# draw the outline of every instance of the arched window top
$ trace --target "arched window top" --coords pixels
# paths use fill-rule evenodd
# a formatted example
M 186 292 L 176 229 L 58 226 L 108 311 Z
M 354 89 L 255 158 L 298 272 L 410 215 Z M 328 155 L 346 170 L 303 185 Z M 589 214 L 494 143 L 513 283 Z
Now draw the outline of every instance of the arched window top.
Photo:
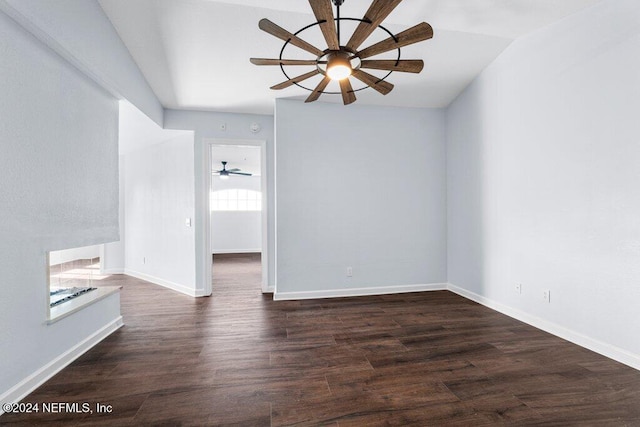
M 258 191 L 243 189 L 226 189 L 222 190 L 212 191 L 210 199 L 210 207 L 211 211 L 261 211 L 262 199 L 262 193 Z

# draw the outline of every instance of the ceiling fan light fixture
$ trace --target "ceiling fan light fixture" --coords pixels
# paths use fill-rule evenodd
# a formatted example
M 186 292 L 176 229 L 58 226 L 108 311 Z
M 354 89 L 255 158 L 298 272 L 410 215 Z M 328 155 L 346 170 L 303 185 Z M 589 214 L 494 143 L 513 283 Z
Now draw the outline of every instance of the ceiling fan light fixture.
M 351 76 L 353 70 L 351 64 L 350 59 L 348 54 L 344 52 L 336 52 L 329 55 L 328 59 L 328 63 L 326 72 L 327 76 L 333 80 L 342 80 Z
M 259 21 L 258 27 L 266 33 L 285 41 L 278 59 L 260 58 L 250 58 L 251 64 L 279 66 L 287 80 L 271 87 L 274 90 L 281 90 L 295 85 L 311 92 L 305 103 L 316 101 L 323 94 L 341 94 L 345 106 L 356 101 L 356 92 L 370 87 L 385 96 L 395 87 L 385 79 L 395 71 L 413 73 L 418 73 L 423 70 L 424 62 L 418 59 L 412 60 L 401 59 L 401 48 L 429 39 L 433 37 L 433 28 L 425 21 L 395 35 L 382 25 L 383 21 L 403 0 L 373 0 L 362 19 L 341 17 L 340 8 L 345 0 L 308 0 L 316 21 L 293 33 L 264 18 Z M 297 35 L 314 26 L 319 26 L 328 49 L 319 49 Z M 282 55 L 289 44 L 315 56 L 317 59 L 287 59 Z M 345 45 L 341 44 L 341 24 L 343 20 L 359 22 Z M 378 29 L 387 33 L 388 37 L 361 50 L 360 46 Z M 308 66 L 316 65 L 314 70 L 292 77 L 285 70 L 284 66 Z M 313 89 L 305 86 L 301 83 L 320 74 L 324 76 Z M 391 51 L 397 51 L 397 59 L 369 59 Z M 361 68 L 387 71 L 386 75 L 380 76 L 367 73 Z M 330 91 L 325 90 L 331 82 L 337 82 L 341 92 Z M 365 87 L 353 88 L 350 77 L 360 81 Z

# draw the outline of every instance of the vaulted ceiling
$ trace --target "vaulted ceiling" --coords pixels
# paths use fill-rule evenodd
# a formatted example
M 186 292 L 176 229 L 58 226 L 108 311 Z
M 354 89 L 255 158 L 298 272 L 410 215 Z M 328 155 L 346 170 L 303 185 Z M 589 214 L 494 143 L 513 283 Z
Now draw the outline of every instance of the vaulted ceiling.
M 286 79 L 278 67 L 258 67 L 249 62 L 250 57 L 277 58 L 284 42 L 258 29 L 258 20 L 267 18 L 293 33 L 315 21 L 307 0 L 246 0 L 228 1 L 206 0 L 98 0 L 162 104 L 167 108 L 272 114 L 275 97 L 306 99 L 309 93 L 297 86 L 276 92 L 268 88 Z M 435 38 L 402 49 L 402 58 L 425 60 L 425 67 L 421 74 L 394 73 L 387 79 L 396 86 L 386 97 L 370 89 L 358 92 L 358 104 L 416 107 L 445 107 L 489 64 L 516 38 L 541 28 L 596 3 L 601 0 L 404 0 L 382 24 L 395 34 L 424 20 L 434 26 Z M 370 4 L 371 0 L 346 0 L 341 10 L 342 17 L 362 18 Z M 327 47 L 317 26 L 302 33 L 305 40 L 321 48 Z M 289 58 L 310 59 L 308 54 L 293 47 L 286 50 Z M 328 95 L 321 98 L 323 102 L 342 103 L 340 95 Z M 379 30 L 363 46 L 388 36 Z M 309 70 L 301 67 L 290 74 L 297 75 Z M 309 80 L 309 87 L 314 87 L 316 82 Z M 342 30 L 349 34 L 348 23 Z

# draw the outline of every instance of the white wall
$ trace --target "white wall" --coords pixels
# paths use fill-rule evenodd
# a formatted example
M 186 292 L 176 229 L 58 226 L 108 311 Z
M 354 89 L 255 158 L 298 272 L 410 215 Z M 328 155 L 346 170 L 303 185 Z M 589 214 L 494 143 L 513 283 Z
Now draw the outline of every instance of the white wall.
M 212 253 L 233 253 L 262 252 L 262 229 L 261 225 L 262 217 L 261 211 L 211 211 L 211 231 Z M 226 180 L 222 180 L 217 176 L 213 176 L 213 191 L 229 189 L 243 189 L 261 192 L 261 176 L 233 176 Z
M 166 129 L 189 130 L 195 130 L 194 154 L 195 180 L 195 220 L 194 224 L 196 232 L 195 240 L 196 260 L 196 284 L 198 292 L 205 289 L 205 283 L 210 282 L 211 277 L 206 277 L 206 264 L 211 264 L 211 255 L 206 245 L 204 230 L 204 219 L 209 210 L 204 201 L 205 194 L 208 189 L 208 177 L 205 172 L 206 165 L 209 160 L 209 149 L 204 140 L 214 138 L 229 140 L 257 140 L 266 141 L 267 169 L 260 172 L 267 175 L 268 238 L 268 283 L 271 288 L 275 282 L 274 267 L 275 238 L 274 163 L 274 145 L 273 117 L 265 115 L 165 110 L 165 120 L 164 125 Z M 253 122 L 260 124 L 262 130 L 258 133 L 250 132 L 250 126 Z M 226 124 L 225 131 L 221 130 L 221 124 Z
M 126 154 L 125 159 L 124 185 L 125 189 L 125 273 L 151 281 L 191 295 L 197 295 L 195 280 L 195 235 L 194 228 L 186 225 L 186 218 L 194 218 L 194 172 L 193 135 L 187 134 Z
M 90 246 L 86 246 L 62 250 L 60 251 L 53 251 L 50 253 L 49 264 L 54 265 L 65 263 L 71 261 L 98 258 L 100 255 L 100 245 L 92 245 Z
M 2 287 L 0 298 L 0 402 L 13 401 L 35 384 L 26 380 L 40 381 L 47 372 L 45 366 L 95 334 L 112 327 L 119 318 L 119 296 L 115 294 L 51 325 L 46 324 L 48 299 L 46 251 L 97 244 L 118 239 L 118 160 L 117 145 L 118 111 L 117 101 L 33 37 L 0 11 L 0 83 L 0 230 L 0 283 Z
M 634 0 L 609 0 L 513 43 L 449 108 L 447 116 L 448 146 L 448 280 L 475 298 L 482 297 L 543 328 L 640 368 L 640 260 L 640 120 L 640 4 Z M 542 302 L 544 289 L 551 290 L 551 303 Z M 522 282 L 522 295 L 515 293 L 514 284 Z
M 118 214 L 119 218 L 120 240 L 104 244 L 100 255 L 101 257 L 100 264 L 101 274 L 120 274 L 124 273 L 125 265 L 125 209 L 125 191 L 124 180 L 125 164 L 124 155 L 119 155 L 119 207 Z M 122 119 L 122 101 L 120 101 L 120 122 Z
M 365 288 L 381 292 L 392 291 L 394 286 L 439 284 L 446 281 L 446 205 L 444 112 L 440 110 L 408 109 L 388 107 L 348 106 L 321 103 L 303 104 L 298 101 L 278 99 L 276 103 L 277 261 L 277 282 L 276 297 L 334 296 Z M 346 277 L 347 266 L 353 267 L 353 278 Z
M 127 99 L 158 124 L 162 126 L 163 116 L 163 108 L 103 10 L 96 0 L 0 0 L 0 10 L 4 11 L 65 59 L 111 93 L 114 97 Z

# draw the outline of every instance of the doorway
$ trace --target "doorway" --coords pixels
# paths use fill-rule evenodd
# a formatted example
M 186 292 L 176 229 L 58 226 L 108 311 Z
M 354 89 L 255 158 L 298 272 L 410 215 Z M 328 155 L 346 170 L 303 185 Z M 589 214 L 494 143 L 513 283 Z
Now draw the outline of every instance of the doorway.
M 213 265 L 217 260 L 226 262 L 236 259 L 243 262 L 259 260 L 261 274 L 260 287 L 262 292 L 268 292 L 267 249 L 267 201 L 266 142 L 250 140 L 215 140 L 208 141 L 208 163 L 207 168 L 208 188 L 205 206 L 205 238 L 210 258 L 207 277 L 212 278 L 214 290 L 216 270 Z

